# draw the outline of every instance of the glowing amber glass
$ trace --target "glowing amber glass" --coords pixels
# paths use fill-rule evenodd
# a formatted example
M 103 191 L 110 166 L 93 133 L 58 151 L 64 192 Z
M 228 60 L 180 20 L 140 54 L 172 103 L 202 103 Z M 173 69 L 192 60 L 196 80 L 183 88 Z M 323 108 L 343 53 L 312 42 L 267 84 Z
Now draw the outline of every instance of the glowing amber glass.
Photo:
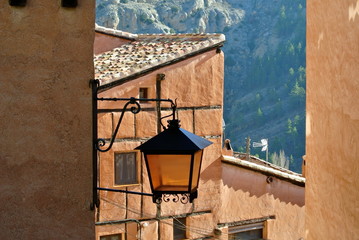
M 147 154 L 147 159 L 148 163 L 149 171 L 151 175 L 153 188 L 154 191 L 188 191 L 189 189 L 190 168 L 191 164 L 191 155 L 157 155 Z
M 191 188 L 191 190 L 195 190 L 197 187 L 199 179 L 201 163 L 202 156 L 203 150 L 199 150 L 201 151 L 197 151 L 194 155 L 193 172 Z

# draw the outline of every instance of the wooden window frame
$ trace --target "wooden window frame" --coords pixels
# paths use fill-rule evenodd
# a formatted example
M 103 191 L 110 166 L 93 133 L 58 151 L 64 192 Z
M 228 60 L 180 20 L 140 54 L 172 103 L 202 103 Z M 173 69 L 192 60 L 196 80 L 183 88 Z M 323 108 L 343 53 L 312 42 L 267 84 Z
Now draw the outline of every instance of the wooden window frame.
M 173 219 L 173 239 L 175 239 L 175 229 L 176 229 L 182 232 L 183 234 L 184 232 L 184 238 L 180 238 L 183 239 L 187 239 L 187 234 L 188 236 L 187 229 L 187 219 L 188 218 L 185 217 L 181 218 Z M 175 227 L 175 224 L 179 224 L 177 225 L 183 224 L 185 229 L 185 230 L 180 229 Z
M 228 228 L 228 233 L 229 235 L 238 233 L 251 232 L 249 231 L 261 230 L 262 239 L 264 239 L 264 236 L 265 222 L 258 222 L 260 223 L 255 223 L 242 225 L 238 226 L 233 226 Z
M 120 187 L 133 186 L 140 185 L 141 164 L 140 159 L 140 152 L 138 151 L 115 151 L 113 157 L 113 186 L 116 187 Z M 130 154 L 128 153 L 133 153 L 135 154 L 136 168 L 136 183 L 121 184 L 117 184 L 116 181 L 116 155 L 119 154 Z
M 99 236 L 98 240 L 101 240 L 102 237 L 109 237 L 119 235 L 120 239 L 119 237 L 120 240 L 125 240 L 125 234 L 123 233 L 117 233 L 115 234 L 111 234 L 103 235 Z
M 148 87 L 140 87 L 139 90 L 139 98 L 149 98 L 149 92 L 150 92 Z M 148 101 L 139 101 L 142 103 L 148 103 Z M 144 94 L 143 95 L 141 90 L 143 90 Z

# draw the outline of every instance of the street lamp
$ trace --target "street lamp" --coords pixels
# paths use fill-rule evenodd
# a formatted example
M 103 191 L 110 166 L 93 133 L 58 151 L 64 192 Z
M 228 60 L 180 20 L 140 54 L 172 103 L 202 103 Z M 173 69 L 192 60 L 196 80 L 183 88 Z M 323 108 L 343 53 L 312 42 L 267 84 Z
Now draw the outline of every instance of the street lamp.
M 177 194 L 181 194 L 181 202 L 193 201 L 197 196 L 197 192 L 203 153 L 203 149 L 213 143 L 179 127 L 179 120 L 173 119 L 169 121 L 168 128 L 135 149 L 141 150 L 144 156 L 149 176 L 151 188 L 153 195 L 153 202 L 160 202 L 163 194 L 165 202 L 169 200 L 171 195 L 174 202 L 180 199 Z
M 151 196 L 154 203 L 161 203 L 162 199 L 166 202 L 171 200 L 175 202 L 181 201 L 183 203 L 191 202 L 198 196 L 197 192 L 200 174 L 203 153 L 203 149 L 213 143 L 201 137 L 180 128 L 179 120 L 176 117 L 176 104 L 170 99 L 147 99 L 125 98 L 98 98 L 97 95 L 99 85 L 97 80 L 92 81 L 93 94 L 94 150 L 93 156 L 94 172 L 94 203 L 98 206 L 97 190 L 121 192 Z M 143 153 L 148 173 L 152 194 L 106 188 L 99 188 L 97 185 L 97 151 L 105 152 L 110 150 L 114 142 L 125 112 L 129 106 L 133 106 L 129 110 L 134 114 L 141 112 L 141 107 L 139 103 L 142 101 L 171 102 L 172 114 L 161 118 L 160 122 L 163 118 L 172 117 L 168 122 L 167 128 L 161 123 L 164 131 L 155 136 L 135 149 L 139 150 Z M 114 132 L 108 146 L 106 147 L 106 140 L 97 138 L 97 115 L 98 111 L 97 106 L 97 101 L 127 101 L 122 110 L 122 112 Z

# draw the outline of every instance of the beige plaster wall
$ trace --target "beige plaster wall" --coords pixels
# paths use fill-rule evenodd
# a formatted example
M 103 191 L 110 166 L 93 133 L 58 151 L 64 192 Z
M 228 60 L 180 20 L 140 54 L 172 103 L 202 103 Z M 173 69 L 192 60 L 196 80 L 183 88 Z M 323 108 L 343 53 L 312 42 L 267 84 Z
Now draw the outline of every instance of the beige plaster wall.
M 265 231 L 268 239 L 282 240 L 286 240 L 290 239 L 297 240 L 304 236 L 305 209 L 304 204 L 304 187 L 296 185 L 286 181 L 277 178 L 273 176 L 273 182 L 267 183 L 267 176 L 261 173 L 239 167 L 231 164 L 223 163 L 222 170 L 223 186 L 221 189 L 221 198 L 222 204 L 220 208 L 216 213 L 216 217 L 219 223 L 228 223 L 246 220 L 258 219 L 275 216 L 275 219 L 271 220 Z
M 359 149 L 358 145 L 359 133 L 359 36 L 359 0 L 328 1 L 318 0 L 307 2 L 307 104 L 306 173 L 307 182 L 306 193 L 306 239 L 356 239 L 359 234 L 359 193 L 358 189 L 359 183 L 359 167 L 358 163 Z
M 93 76 L 93 52 L 95 0 L 79 1 L 78 7 L 73 9 L 62 8 L 59 1 L 36 0 L 27 2 L 26 7 L 10 7 L 8 1 L 0 1 L 0 29 L 1 33 L 0 44 L 0 130 L 1 134 L 0 147 L 0 213 L 0 239 L 91 239 L 95 237 L 94 222 L 94 212 L 89 210 L 92 199 L 92 168 L 91 153 L 92 149 L 91 92 L 89 81 Z

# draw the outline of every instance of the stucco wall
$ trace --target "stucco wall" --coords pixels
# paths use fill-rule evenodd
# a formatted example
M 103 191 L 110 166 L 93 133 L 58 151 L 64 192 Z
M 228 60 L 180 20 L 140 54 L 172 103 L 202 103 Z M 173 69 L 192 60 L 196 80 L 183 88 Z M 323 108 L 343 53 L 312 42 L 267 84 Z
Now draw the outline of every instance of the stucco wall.
M 0 29 L 1 33 L 0 44 L 0 130 L 1 134 L 0 147 L 0 213 L 0 239 L 90 239 L 94 237 L 94 212 L 89 210 L 92 199 L 92 168 L 91 153 L 92 149 L 91 90 L 88 83 L 93 76 L 93 53 L 95 0 L 85 1 L 80 0 L 77 8 L 64 8 L 60 6 L 61 1 L 36 0 L 27 2 L 26 7 L 10 7 L 8 1 L 0 1 Z
M 131 41 L 121 38 L 115 37 L 100 33 L 96 32 L 95 36 L 94 47 L 94 54 L 98 54 L 111 50 L 124 44 Z
M 359 36 L 359 0 L 330 1 L 318 0 L 307 2 L 307 109 L 306 172 L 307 181 L 306 192 L 306 239 L 310 240 L 325 239 L 357 239 L 359 234 L 359 193 L 358 189 L 359 183 L 359 167 L 358 163 L 359 149 L 358 145 L 359 133 Z
M 200 136 L 214 136 L 210 139 L 214 144 L 205 149 L 203 158 L 202 173 L 199 186 L 199 197 L 191 204 L 171 203 L 162 203 L 159 212 L 151 197 L 119 193 L 101 192 L 101 200 L 99 221 L 135 218 L 153 219 L 158 214 L 162 217 L 209 210 L 219 206 L 220 166 L 222 124 L 223 86 L 223 53 L 218 53 L 214 50 L 163 68 L 101 93 L 100 97 L 138 97 L 139 87 L 145 87 L 149 89 L 149 98 L 156 98 L 156 85 L 157 73 L 165 74 L 165 79 L 161 81 L 161 98 L 177 99 L 179 120 L 181 120 L 181 127 Z M 153 110 L 145 110 L 136 115 L 126 113 L 117 138 L 127 138 L 121 142 L 115 142 L 113 149 L 106 153 L 100 155 L 101 168 L 100 172 L 101 186 L 145 192 L 150 193 L 147 171 L 142 160 L 142 184 L 124 187 L 114 186 L 113 181 L 113 162 L 114 152 L 131 150 L 140 144 L 139 139 L 143 140 L 157 134 L 157 116 L 154 110 L 155 102 L 140 104 L 144 109 L 149 108 Z M 172 239 L 173 229 L 172 219 L 164 219 L 159 222 L 151 220 L 150 225 L 143 228 L 142 235 L 143 239 L 155 239 L 157 232 L 162 240 Z M 99 115 L 99 137 L 109 138 L 120 114 L 113 112 Z M 213 214 L 207 214 L 204 219 L 212 221 L 195 221 L 198 217 L 189 219 L 188 223 L 198 227 L 204 225 L 210 235 L 215 226 Z M 122 108 L 123 102 L 109 103 L 99 102 L 99 108 L 104 109 Z M 104 226 L 97 227 L 97 236 L 107 234 Z M 117 231 L 125 232 L 124 224 L 117 224 Z M 161 116 L 168 115 L 170 111 L 164 110 Z M 198 235 L 188 232 L 189 237 L 198 237 Z M 168 103 L 163 103 L 161 107 L 169 107 Z M 149 231 L 150 227 L 154 227 L 156 231 Z M 165 119 L 162 123 L 167 124 Z M 111 203 L 105 201 L 110 199 Z M 207 88 L 210 84 L 212 88 Z
M 228 223 L 254 219 L 258 219 L 275 216 L 275 219 L 271 220 L 266 229 L 266 239 L 285 240 L 292 239 L 297 240 L 304 236 L 304 220 L 305 216 L 304 197 L 304 187 L 279 179 L 274 176 L 272 178 L 273 182 L 267 182 L 267 176 L 253 170 L 248 170 L 232 164 L 223 163 L 222 170 L 223 185 L 221 189 L 221 207 L 217 213 L 216 219 L 220 223 Z M 223 239 L 227 239 L 224 233 Z

